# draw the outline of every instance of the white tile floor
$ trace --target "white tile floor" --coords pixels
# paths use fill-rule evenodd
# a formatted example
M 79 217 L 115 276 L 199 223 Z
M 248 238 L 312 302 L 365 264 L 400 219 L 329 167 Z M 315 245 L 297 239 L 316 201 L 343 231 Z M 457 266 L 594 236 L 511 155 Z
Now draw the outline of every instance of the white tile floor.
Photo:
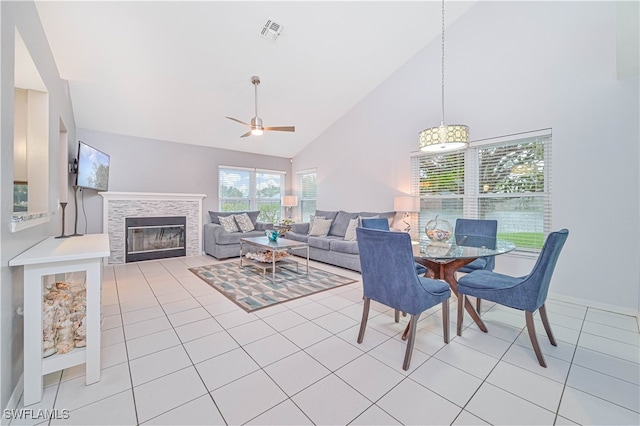
M 523 313 L 485 302 L 483 316 L 490 333 L 481 333 L 467 316 L 463 337 L 455 336 L 455 297 L 451 306 L 452 339 L 448 345 L 443 344 L 440 311 L 434 308 L 421 317 L 410 371 L 401 370 L 405 346 L 400 337 L 407 319 L 394 324 L 392 311 L 374 302 L 363 344 L 356 343 L 362 307 L 360 282 L 247 314 L 190 272 L 187 268 L 217 262 L 214 258 L 202 256 L 105 267 L 103 290 L 102 373 L 100 383 L 85 386 L 83 365 L 46 376 L 43 402 L 26 408 L 69 410 L 69 419 L 51 420 L 50 424 L 107 425 L 320 424 L 344 425 L 443 424 L 599 424 L 640 425 L 640 337 L 637 318 L 550 300 L 546 304 L 559 347 L 552 347 L 543 332 L 539 337 L 549 368 L 540 367 L 530 346 Z M 313 263 L 319 267 L 359 279 L 358 273 Z M 34 424 L 38 421 L 14 420 L 11 424 Z M 544 329 L 536 318 L 538 330 Z

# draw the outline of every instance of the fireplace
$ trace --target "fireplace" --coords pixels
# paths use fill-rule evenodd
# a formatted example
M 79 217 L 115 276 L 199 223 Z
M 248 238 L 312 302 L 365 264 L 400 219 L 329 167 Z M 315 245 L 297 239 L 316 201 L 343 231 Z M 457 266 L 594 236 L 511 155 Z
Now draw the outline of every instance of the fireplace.
M 125 260 L 127 263 L 132 262 L 173 257 L 186 256 L 185 236 L 186 222 L 186 216 L 170 216 L 168 217 L 129 217 L 125 219 Z
M 110 253 L 107 264 L 125 264 L 126 260 L 126 240 L 129 233 L 125 230 L 126 218 L 159 217 L 186 216 L 185 238 L 186 256 L 197 256 L 202 254 L 202 231 L 203 227 L 202 202 L 205 194 L 148 193 L 136 192 L 110 192 L 100 192 L 104 200 L 103 205 L 103 232 L 109 233 Z

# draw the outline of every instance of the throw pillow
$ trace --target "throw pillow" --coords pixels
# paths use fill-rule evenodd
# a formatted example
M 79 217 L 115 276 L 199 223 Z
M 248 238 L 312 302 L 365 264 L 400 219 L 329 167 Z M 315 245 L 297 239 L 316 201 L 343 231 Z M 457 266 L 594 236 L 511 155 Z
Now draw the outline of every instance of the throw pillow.
M 217 224 L 221 224 L 219 220 L 219 217 L 222 216 L 228 216 L 233 214 L 234 213 L 224 212 L 209 211 L 209 212 L 211 223 Z
M 319 236 L 323 237 L 328 235 L 332 223 L 332 219 L 324 219 L 316 218 L 313 222 L 310 228 L 309 236 Z
M 355 218 L 350 220 L 347 228 L 345 233 L 344 240 L 347 241 L 356 241 L 356 228 L 358 227 L 359 223 L 359 218 Z
M 243 214 L 238 214 L 233 216 L 238 226 L 243 233 L 245 233 L 251 231 L 255 229 L 254 225 L 247 213 L 241 213 Z
M 235 214 L 240 214 L 244 211 L 228 212 L 223 212 L 209 211 L 211 223 L 220 224 L 219 217 L 222 216 L 231 216 Z M 245 211 L 248 215 L 254 225 L 254 227 L 260 212 L 261 211 Z
M 322 216 L 318 216 L 310 215 L 309 223 L 309 227 L 308 232 L 310 232 L 313 227 L 314 221 L 317 219 L 324 219 L 326 218 Z
M 221 225 L 224 227 L 225 231 L 232 233 L 233 232 L 237 232 L 240 230 L 239 229 L 233 215 L 229 216 L 218 216 Z

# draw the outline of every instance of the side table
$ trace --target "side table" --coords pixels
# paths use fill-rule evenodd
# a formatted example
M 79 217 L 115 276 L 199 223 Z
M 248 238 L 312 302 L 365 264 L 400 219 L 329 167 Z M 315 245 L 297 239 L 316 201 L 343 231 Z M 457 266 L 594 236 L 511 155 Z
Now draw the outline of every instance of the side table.
M 24 288 L 24 402 L 25 406 L 41 401 L 43 392 L 43 375 L 81 364 L 86 364 L 86 385 L 100 381 L 101 317 L 101 295 L 102 259 L 110 255 L 110 251 L 108 234 L 91 234 L 82 236 L 60 239 L 49 237 L 9 261 L 9 266 L 23 266 Z M 86 282 L 86 347 L 73 349 L 70 353 L 61 355 L 57 354 L 43 359 L 43 284 L 45 277 L 57 274 L 65 274 L 72 272 L 85 272 Z
M 273 227 L 276 230 L 278 230 L 281 236 L 292 229 L 292 226 L 290 225 L 286 225 L 274 224 Z

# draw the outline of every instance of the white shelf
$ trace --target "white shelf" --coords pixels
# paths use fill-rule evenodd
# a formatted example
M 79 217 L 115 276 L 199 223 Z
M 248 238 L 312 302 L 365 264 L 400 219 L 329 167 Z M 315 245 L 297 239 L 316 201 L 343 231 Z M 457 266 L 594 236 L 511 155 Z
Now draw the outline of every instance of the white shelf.
M 86 348 L 75 348 L 71 351 L 65 354 L 55 354 L 42 359 L 42 373 L 43 375 L 62 370 L 69 367 L 86 363 Z
M 24 406 L 31 405 L 42 400 L 43 386 L 43 375 L 81 364 L 86 364 L 86 385 L 100 381 L 101 306 L 102 259 L 110 255 L 108 234 L 91 234 L 81 236 L 57 239 L 53 237 L 47 238 L 9 261 L 9 267 L 22 266 L 24 279 Z M 67 354 L 56 354 L 43 359 L 43 284 L 48 276 L 83 271 L 86 277 L 86 348 L 75 348 Z

